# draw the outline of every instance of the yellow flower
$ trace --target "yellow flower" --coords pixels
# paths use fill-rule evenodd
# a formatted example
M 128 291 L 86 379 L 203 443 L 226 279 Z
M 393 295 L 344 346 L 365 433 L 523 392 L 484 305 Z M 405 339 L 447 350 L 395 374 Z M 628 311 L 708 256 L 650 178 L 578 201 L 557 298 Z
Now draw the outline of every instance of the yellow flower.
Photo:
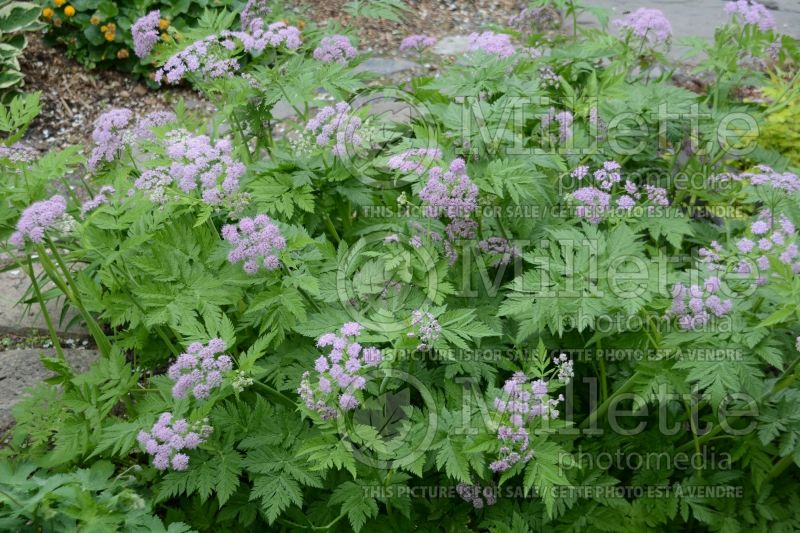
M 76 11 L 74 7 L 72 6 L 67 6 L 64 8 L 64 12 L 66 16 L 71 17 L 75 15 Z
M 66 4 L 66 0 L 54 0 L 54 5 L 55 3 L 56 7 L 61 7 L 65 2 Z
M 100 23 L 100 19 L 97 15 L 93 15 L 90 20 L 90 23 L 93 25 L 97 25 Z
M 159 28 L 162 30 L 166 30 L 170 25 L 170 21 L 166 19 L 163 18 L 159 20 Z
M 125 59 L 129 57 L 129 53 L 127 49 L 123 48 L 124 49 L 120 49 L 117 53 L 117 57 L 120 59 Z
M 117 28 L 116 27 L 115 23 L 111 22 L 110 21 L 107 25 L 109 31 L 113 31 Z
M 297 23 L 297 25 L 298 29 L 303 30 L 305 26 L 305 22 L 303 20 L 299 20 Z
M 110 42 L 111 41 L 113 41 L 115 37 L 115 33 L 111 31 L 107 31 L 104 35 L 105 39 Z
M 48 19 L 52 17 L 54 13 L 52 9 L 48 7 L 47 7 L 42 10 L 42 15 L 43 17 Z
M 161 33 L 160 37 L 163 42 L 170 42 L 170 37 L 169 35 L 165 33 Z

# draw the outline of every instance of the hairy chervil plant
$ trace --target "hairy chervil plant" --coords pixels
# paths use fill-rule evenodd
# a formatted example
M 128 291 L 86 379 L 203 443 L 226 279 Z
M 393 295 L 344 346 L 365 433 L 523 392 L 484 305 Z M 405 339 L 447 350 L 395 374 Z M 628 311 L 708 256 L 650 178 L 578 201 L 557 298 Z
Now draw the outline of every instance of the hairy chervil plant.
M 654 6 L 636 6 L 610 25 L 595 7 L 572 1 L 532 2 L 511 16 L 512 29 L 493 23 L 463 39 L 397 34 L 401 52 L 418 56 L 412 69 L 386 77 L 373 40 L 350 40 L 374 18 L 427 20 L 417 1 L 381 0 L 343 2 L 347 25 L 322 23 L 281 2 L 60 2 L 32 10 L 54 28 L 81 28 L 80 38 L 62 43 L 82 55 L 84 39 L 114 55 L 125 45 L 129 60 L 152 75 L 152 84 L 181 84 L 208 104 L 180 103 L 174 109 L 108 108 L 99 109 L 89 145 L 36 153 L 24 133 L 40 108 L 37 94 L 8 98 L 0 108 L 0 271 L 31 279 L 12 300 L 36 307 L 42 318 L 22 323 L 48 330 L 41 356 L 49 378 L 20 397 L 0 452 L 0 529 L 11 531 L 486 531 L 490 532 L 799 531 L 800 447 L 800 247 L 800 182 L 786 108 L 797 96 L 798 45 L 764 5 L 743 1 L 721 3 L 713 40 L 690 39 L 666 53 L 683 28 Z M 0 375 L 22 357 L 11 344 L 0 355 Z M 0 10 L 0 28 L 22 12 Z M 765 122 L 777 128 L 766 138 L 757 127 Z M 86 339 L 86 351 L 76 352 L 73 338 Z

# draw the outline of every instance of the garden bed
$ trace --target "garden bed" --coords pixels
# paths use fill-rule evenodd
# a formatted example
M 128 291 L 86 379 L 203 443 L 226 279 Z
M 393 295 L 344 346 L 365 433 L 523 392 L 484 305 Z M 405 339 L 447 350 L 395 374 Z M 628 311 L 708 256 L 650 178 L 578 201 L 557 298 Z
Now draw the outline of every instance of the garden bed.
M 713 35 L 681 41 L 685 12 L 674 20 L 652 8 L 610 13 L 568 0 L 550 3 L 414 1 L 386 0 L 286 4 L 235 1 L 203 11 L 185 3 L 161 2 L 158 12 L 111 1 L 96 7 L 57 0 L 19 27 L 43 26 L 82 63 L 117 67 L 161 84 L 155 92 L 132 75 L 88 71 L 34 37 L 21 62 L 30 94 L 9 95 L 0 112 L 0 238 L 2 298 L 32 305 L 41 312 L 15 308 L 9 316 L 48 337 L 0 336 L 0 397 L 0 529 L 166 531 L 485 531 L 489 532 L 796 531 L 800 462 L 800 156 L 800 49 L 769 8 L 745 0 L 718 5 Z

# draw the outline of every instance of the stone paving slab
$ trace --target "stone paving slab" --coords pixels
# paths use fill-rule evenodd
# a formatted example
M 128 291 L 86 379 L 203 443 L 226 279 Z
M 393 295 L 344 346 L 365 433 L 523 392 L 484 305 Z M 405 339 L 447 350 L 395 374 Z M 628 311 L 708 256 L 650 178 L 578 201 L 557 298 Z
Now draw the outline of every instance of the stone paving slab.
M 8 428 L 13 421 L 11 411 L 13 407 L 21 398 L 26 388 L 33 386 L 52 376 L 51 372 L 43 367 L 40 360 L 40 353 L 51 357 L 55 356 L 55 351 L 51 349 L 19 349 L 19 350 L 0 351 L 0 435 Z M 84 372 L 100 355 L 97 350 L 65 349 L 65 357 L 76 372 Z
M 657 8 L 663 12 L 670 22 L 673 29 L 673 40 L 685 37 L 701 37 L 710 41 L 713 37 L 716 28 L 730 19 L 724 11 L 726 0 L 660 0 L 656 1 L 638 0 L 589 0 L 585 3 L 592 7 L 599 7 L 609 10 L 611 21 L 641 7 Z M 771 0 L 760 2 L 771 8 L 770 12 L 776 20 L 778 32 L 800 37 L 800 0 Z M 578 23 L 592 24 L 595 17 L 585 16 Z
M 405 59 L 397 58 L 371 57 L 361 63 L 354 68 L 354 72 L 370 72 L 380 76 L 387 76 L 419 67 L 421 65 Z
M 5 272 L 0 272 L 0 333 L 15 333 L 23 335 L 32 332 L 43 334 L 48 333 L 46 323 L 36 302 L 31 305 L 19 302 L 25 299 L 30 283 L 29 279 L 23 270 L 13 269 Z M 63 307 L 63 299 L 49 301 L 47 305 L 48 311 L 58 332 L 76 335 L 85 335 L 89 333 L 80 322 L 69 327 L 70 321 L 79 315 L 75 309 L 67 310 L 64 321 L 60 321 L 61 314 Z
M 672 56 L 677 58 L 685 54 L 688 48 L 680 44 L 680 40 L 687 37 L 700 37 L 711 42 L 717 27 L 729 20 L 729 16 L 724 11 L 726 0 L 660 0 L 656 1 L 638 0 L 587 0 L 584 5 L 606 9 L 611 22 L 641 7 L 658 8 L 663 12 L 670 22 L 673 29 L 673 39 Z M 761 2 L 767 6 L 776 21 L 778 32 L 800 38 L 800 0 L 765 0 Z M 469 48 L 467 35 L 451 35 L 442 37 L 434 47 L 432 52 L 445 56 L 459 55 L 465 53 Z M 598 27 L 597 20 L 592 14 L 584 13 L 578 20 L 579 25 L 587 27 Z M 565 24 L 571 28 L 570 21 L 565 19 Z

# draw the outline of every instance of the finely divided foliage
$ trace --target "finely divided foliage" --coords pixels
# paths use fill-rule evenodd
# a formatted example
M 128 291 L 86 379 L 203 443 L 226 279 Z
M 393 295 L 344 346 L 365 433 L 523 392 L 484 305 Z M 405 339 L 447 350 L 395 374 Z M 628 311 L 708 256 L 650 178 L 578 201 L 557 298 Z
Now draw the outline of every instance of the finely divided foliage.
M 301 20 L 281 3 L 250 0 L 206 11 L 194 27 L 165 28 L 164 5 L 123 29 L 161 84 L 190 83 L 216 105 L 213 117 L 201 117 L 184 107 L 139 117 L 128 109 L 110 109 L 95 123 L 91 146 L 59 149 L 37 158 L 17 142 L 38 110 L 36 97 L 19 97 L 0 110 L 0 128 L 9 139 L 0 151 L 0 238 L 4 255 L 32 281 L 25 303 L 39 303 L 56 355 L 41 359 L 53 376 L 22 399 L 0 453 L 0 529 L 12 531 L 610 531 L 797 531 L 800 478 L 800 329 L 799 188 L 795 154 L 763 141 L 757 126 L 787 103 L 753 96 L 767 80 L 796 84 L 796 41 L 776 32 L 772 14 L 756 2 L 727 2 L 713 42 L 689 41 L 702 82 L 689 91 L 673 82 L 672 25 L 659 9 L 640 8 L 615 21 L 572 1 L 533 2 L 510 23 L 470 35 L 464 54 L 443 61 L 438 73 L 392 87 L 358 67 L 368 55 L 348 36 Z M 58 299 L 78 314 L 102 356 L 82 374 L 67 363 L 48 300 Z M 361 16 L 399 19 L 406 10 L 399 0 L 348 1 L 355 32 Z M 421 58 L 437 41 L 431 36 L 409 35 L 399 51 Z M 598 14 L 599 28 L 566 23 Z M 292 108 L 292 116 L 278 121 L 277 103 Z

